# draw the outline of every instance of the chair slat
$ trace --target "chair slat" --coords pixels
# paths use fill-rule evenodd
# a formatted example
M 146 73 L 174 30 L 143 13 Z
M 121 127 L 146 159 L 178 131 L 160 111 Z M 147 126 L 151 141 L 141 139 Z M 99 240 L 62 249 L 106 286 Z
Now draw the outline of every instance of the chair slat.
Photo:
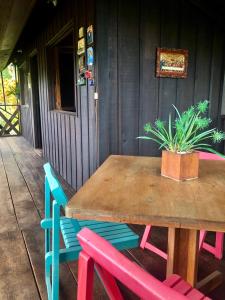
M 66 207 L 68 200 L 61 185 L 49 163 L 44 165 L 45 175 L 45 220 L 42 221 L 42 225 L 45 232 L 45 276 L 48 295 L 48 300 L 57 300 L 59 295 L 59 263 L 70 261 L 77 260 L 81 249 L 80 243 L 77 238 L 77 234 L 82 227 L 88 227 L 97 232 L 114 245 L 117 249 L 122 250 L 137 247 L 138 245 L 139 236 L 134 233 L 126 224 L 107 222 L 99 222 L 92 220 L 81 220 L 71 219 L 61 216 L 60 215 L 60 206 Z M 60 230 L 62 235 L 64 242 L 66 248 L 62 249 L 59 248 L 59 244 Z M 54 214 L 50 213 L 52 208 L 54 208 Z M 51 206 L 51 195 L 54 200 Z M 89 297 L 89 292 L 85 295 Z M 89 284 L 88 280 L 86 283 Z

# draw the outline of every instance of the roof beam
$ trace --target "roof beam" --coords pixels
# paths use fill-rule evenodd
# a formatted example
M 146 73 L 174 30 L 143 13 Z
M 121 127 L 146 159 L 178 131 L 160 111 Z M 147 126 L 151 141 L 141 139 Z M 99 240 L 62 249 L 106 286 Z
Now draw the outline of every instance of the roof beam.
M 22 31 L 31 12 L 37 0 L 10 0 L 4 1 L 6 0 L 0 0 L 0 70 L 4 69 L 7 64 L 11 54 Z

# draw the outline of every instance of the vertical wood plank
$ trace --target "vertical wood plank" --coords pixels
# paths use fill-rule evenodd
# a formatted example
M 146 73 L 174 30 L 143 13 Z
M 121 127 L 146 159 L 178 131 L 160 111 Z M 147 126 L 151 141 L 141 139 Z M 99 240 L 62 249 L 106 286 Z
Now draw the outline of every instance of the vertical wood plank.
M 118 47 L 120 55 L 118 57 L 118 63 L 119 71 L 118 69 L 119 94 L 118 96 L 119 100 L 120 120 L 117 121 L 120 129 L 120 147 L 119 151 L 124 154 L 124 153 L 133 155 L 138 154 L 138 142 L 136 138 L 138 135 L 138 123 L 139 107 L 138 103 L 139 95 L 139 78 L 140 74 L 139 51 L 139 24 L 140 12 L 139 1 L 132 1 L 128 10 L 127 3 L 123 1 L 119 1 L 118 8 Z M 129 122 L 128 120 L 133 120 Z
M 67 181 L 71 186 L 72 182 L 72 169 L 71 165 L 72 161 L 71 152 L 71 130 L 70 121 L 70 117 L 68 114 L 65 119 L 65 127 L 66 133 L 65 131 L 66 141 L 66 167 L 67 171 L 66 178 Z
M 167 277 L 173 274 L 179 274 L 182 278 L 188 282 L 193 286 L 196 286 L 197 276 L 198 254 L 199 234 L 197 230 L 192 230 L 177 228 L 169 228 L 168 233 L 168 249 L 167 272 Z
M 76 123 L 74 118 L 72 116 L 70 119 L 71 138 L 71 172 L 72 186 L 76 191 L 77 189 L 77 160 L 76 141 Z
M 140 108 L 139 119 L 139 135 L 143 135 L 143 126 L 148 122 L 154 123 L 158 112 L 159 94 L 159 81 L 155 75 L 155 69 L 156 49 L 160 44 L 160 2 L 154 2 L 154 4 L 146 0 L 144 0 L 141 5 L 140 32 L 140 41 L 141 39 L 140 48 L 140 97 L 139 104 Z M 143 155 L 158 155 L 158 146 L 155 142 L 150 141 L 146 143 L 146 141 L 139 140 L 139 152 Z
M 179 48 L 183 49 L 187 49 L 189 53 L 188 58 L 188 75 L 186 79 L 179 79 L 177 82 L 177 107 L 182 111 L 186 110 L 189 107 L 194 104 L 194 90 L 195 80 L 196 50 L 197 26 L 197 18 L 196 13 L 190 5 L 186 1 L 182 1 L 182 8 L 180 14 L 181 14 L 180 33 L 179 44 Z
M 114 137 L 109 136 L 109 127 L 110 113 L 109 104 L 113 105 L 112 99 L 108 97 L 110 97 L 110 91 L 112 94 L 112 96 L 115 102 L 115 104 L 112 111 L 112 115 L 114 115 L 114 109 L 116 112 L 118 107 L 117 102 L 117 92 L 114 91 L 118 89 L 114 84 L 117 80 L 117 73 L 112 71 L 117 67 L 117 44 L 112 44 L 107 41 L 113 33 L 113 29 L 115 29 L 114 33 L 117 40 L 117 11 L 113 8 L 117 5 L 117 1 L 110 1 L 98 0 L 96 3 L 96 9 L 97 13 L 96 18 L 96 45 L 97 49 L 96 53 L 97 83 L 97 90 L 99 94 L 99 151 L 100 161 L 103 162 L 110 152 L 109 147 L 109 140 Z M 112 63 L 115 62 L 111 67 L 109 64 L 109 58 L 113 59 L 115 57 Z M 118 128 L 118 122 L 116 117 L 115 122 L 116 126 L 114 128 L 117 132 Z M 112 19 L 114 19 L 114 23 L 116 23 L 116 27 L 112 27 L 111 22 Z M 108 26 L 101 26 L 107 23 L 109 21 Z M 99 51 L 99 49 L 104 49 L 104 51 Z M 115 142 L 118 143 L 118 137 Z M 108 50 L 108 45 L 110 50 L 110 53 Z M 115 153 L 119 150 L 117 148 Z M 110 15 L 110 11 L 112 12 Z M 113 133 L 113 127 L 112 130 Z
M 175 3 L 171 0 L 165 2 L 161 8 L 162 19 L 161 20 L 161 48 L 177 48 L 178 44 L 179 28 L 179 24 L 180 20 L 176 17 L 180 15 L 180 7 L 178 2 Z M 173 78 L 160 78 L 159 81 L 160 86 L 159 95 L 159 110 L 158 117 L 163 120 L 168 121 L 168 113 L 174 111 L 172 105 L 172 104 L 176 105 L 176 98 L 177 80 L 179 79 Z
M 200 14 L 198 20 L 198 31 L 197 42 L 196 65 L 195 80 L 194 93 L 194 97 L 195 103 L 205 99 L 209 99 L 209 94 L 210 72 L 211 62 L 212 40 L 212 29 L 211 24 L 205 21 L 205 16 Z

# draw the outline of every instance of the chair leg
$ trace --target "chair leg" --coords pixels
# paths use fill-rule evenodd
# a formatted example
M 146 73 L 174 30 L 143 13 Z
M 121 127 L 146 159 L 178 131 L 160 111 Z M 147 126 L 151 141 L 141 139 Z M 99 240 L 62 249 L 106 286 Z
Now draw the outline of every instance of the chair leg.
M 51 263 L 49 261 L 45 260 L 45 280 L 47 289 L 48 299 L 48 300 L 52 300 L 52 293 L 51 278 Z
M 93 292 L 93 286 L 94 268 L 94 263 L 93 259 L 88 256 L 87 254 L 82 251 L 81 251 L 79 255 L 78 270 L 78 285 L 77 300 L 92 300 Z
M 201 250 L 203 246 L 204 241 L 206 236 L 207 231 L 205 230 L 200 230 L 199 241 L 199 250 Z
M 151 225 L 147 225 L 144 232 L 140 245 L 141 248 L 144 249 L 150 233 L 151 229 Z
M 45 231 L 45 254 L 49 252 L 50 250 L 50 231 L 51 230 L 47 229 Z
M 124 300 L 124 299 L 113 276 L 105 270 L 100 267 L 99 265 L 95 264 L 95 268 L 98 275 L 101 281 L 104 286 L 106 292 L 109 297 L 110 300 Z
M 149 242 L 147 242 L 148 238 L 150 237 L 151 227 L 152 227 L 151 225 L 147 225 L 144 232 L 140 245 L 141 248 L 144 249 L 146 248 L 147 249 L 151 251 L 160 256 L 166 260 L 167 260 L 168 255 L 164 252 Z
M 222 259 L 223 255 L 223 249 L 224 237 L 224 233 L 220 232 L 216 232 L 216 240 L 215 253 L 215 257 L 219 259 Z
M 224 237 L 224 233 L 220 232 L 216 232 L 216 235 L 215 246 L 213 246 L 205 242 L 204 242 L 206 235 L 207 231 L 203 230 L 201 230 L 200 233 L 199 246 L 199 250 L 204 249 L 209 252 L 213 254 L 216 258 L 221 259 L 222 259 L 223 255 L 223 249 Z
M 60 240 L 59 242 L 60 235 L 59 233 L 60 229 L 59 220 L 60 212 L 60 208 L 56 201 L 54 199 L 53 204 L 53 224 L 52 243 L 52 300 L 58 300 L 59 298 L 59 250 Z

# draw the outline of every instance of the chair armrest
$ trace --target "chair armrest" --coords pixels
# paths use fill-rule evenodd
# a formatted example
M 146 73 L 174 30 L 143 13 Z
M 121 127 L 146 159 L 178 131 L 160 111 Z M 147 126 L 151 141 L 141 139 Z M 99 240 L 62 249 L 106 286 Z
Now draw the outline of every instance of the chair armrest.
M 43 230 L 44 229 L 51 229 L 52 227 L 52 218 L 48 218 L 50 219 L 43 219 L 40 224 Z

